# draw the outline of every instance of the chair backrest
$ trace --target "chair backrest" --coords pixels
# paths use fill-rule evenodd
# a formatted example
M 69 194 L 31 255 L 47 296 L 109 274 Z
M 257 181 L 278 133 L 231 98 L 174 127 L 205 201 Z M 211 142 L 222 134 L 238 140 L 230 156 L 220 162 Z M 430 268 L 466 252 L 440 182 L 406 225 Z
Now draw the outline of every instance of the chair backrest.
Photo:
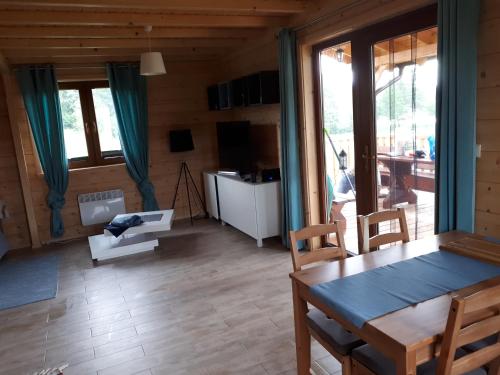
M 365 216 L 361 215 L 358 215 L 359 246 L 362 253 L 365 253 L 381 245 L 388 244 L 395 242 L 401 241 L 404 243 L 409 242 L 409 235 L 404 208 L 398 208 L 394 210 L 387 210 L 375 212 Z M 370 225 L 372 225 L 391 220 L 399 220 L 400 232 L 395 232 L 378 234 L 370 238 L 369 229 Z
M 300 271 L 303 266 L 318 262 L 339 259 L 344 259 L 347 255 L 344 240 L 342 233 L 339 229 L 338 221 L 333 222 L 335 223 L 309 226 L 297 231 L 290 231 L 291 249 L 292 258 L 294 271 Z M 337 242 L 337 246 L 331 246 L 314 249 L 304 250 L 299 252 L 298 245 L 298 241 L 310 240 L 316 237 L 322 237 L 331 234 L 335 234 Z
M 481 367 L 486 364 L 490 363 L 490 373 L 500 374 L 500 278 L 495 286 L 489 287 L 465 297 L 457 296 L 452 299 L 446 328 L 443 338 L 438 364 L 438 375 L 462 374 Z M 497 340 L 483 348 L 455 360 L 455 351 L 462 346 L 478 341 L 495 334 L 499 335 Z

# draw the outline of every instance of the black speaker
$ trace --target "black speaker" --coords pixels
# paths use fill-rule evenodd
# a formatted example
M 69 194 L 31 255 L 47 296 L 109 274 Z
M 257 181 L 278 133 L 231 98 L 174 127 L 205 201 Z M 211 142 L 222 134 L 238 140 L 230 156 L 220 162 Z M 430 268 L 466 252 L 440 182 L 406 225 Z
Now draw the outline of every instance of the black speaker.
M 194 150 L 194 145 L 190 129 L 183 130 L 173 130 L 169 132 L 170 138 L 170 152 L 182 152 Z

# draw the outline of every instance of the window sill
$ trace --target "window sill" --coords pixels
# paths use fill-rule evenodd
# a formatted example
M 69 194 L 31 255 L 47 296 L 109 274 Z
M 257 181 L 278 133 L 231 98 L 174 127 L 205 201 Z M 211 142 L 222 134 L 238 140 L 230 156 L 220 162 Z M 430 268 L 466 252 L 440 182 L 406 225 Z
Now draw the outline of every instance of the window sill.
M 125 166 L 125 162 L 120 162 L 122 163 L 117 163 L 104 165 L 100 165 L 87 167 L 73 168 L 69 168 L 69 175 L 74 174 L 80 172 L 94 172 L 92 171 L 98 172 L 101 170 L 105 170 L 110 168 L 119 167 Z M 44 175 L 43 171 L 41 171 L 37 173 L 38 176 L 43 177 Z
M 121 163 L 116 163 L 100 165 L 85 167 L 73 168 L 69 168 L 69 173 L 72 173 L 80 171 L 98 171 L 102 169 L 106 169 L 108 168 L 125 166 L 125 162 L 119 162 Z

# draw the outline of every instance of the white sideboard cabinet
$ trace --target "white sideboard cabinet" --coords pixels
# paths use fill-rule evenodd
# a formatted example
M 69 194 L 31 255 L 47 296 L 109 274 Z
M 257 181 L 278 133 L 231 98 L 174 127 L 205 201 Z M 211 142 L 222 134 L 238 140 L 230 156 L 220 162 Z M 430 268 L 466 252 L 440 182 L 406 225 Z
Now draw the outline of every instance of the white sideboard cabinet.
M 221 220 L 222 224 L 228 224 L 256 239 L 258 247 L 262 247 L 262 240 L 266 238 L 280 235 L 281 227 L 281 187 L 279 181 L 257 183 L 245 182 L 238 177 L 226 176 L 215 173 L 205 172 L 204 177 L 206 206 L 210 216 Z

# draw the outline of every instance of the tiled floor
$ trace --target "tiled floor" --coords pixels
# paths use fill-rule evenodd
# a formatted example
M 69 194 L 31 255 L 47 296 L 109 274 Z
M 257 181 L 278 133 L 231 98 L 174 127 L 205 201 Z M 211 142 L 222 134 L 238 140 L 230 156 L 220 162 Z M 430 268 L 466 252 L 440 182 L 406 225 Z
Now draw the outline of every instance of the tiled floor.
M 58 298 L 0 312 L 0 374 L 24 374 L 45 367 L 70 363 L 64 375 L 81 374 L 105 375 L 112 374 L 188 374 L 192 375 L 245 374 L 295 374 L 295 356 L 290 281 L 291 261 L 289 253 L 283 249 L 277 240 L 266 240 L 262 249 L 256 248 L 256 241 L 228 226 L 223 227 L 211 220 L 199 220 L 193 228 L 186 223 L 176 223 L 171 233 L 160 241 L 160 248 L 154 252 L 96 264 L 91 261 L 86 239 L 52 246 L 36 252 L 13 252 L 8 258 L 20 258 L 43 254 L 59 254 L 61 258 Z M 313 368 L 317 374 L 337 374 L 341 370 L 339 365 L 318 343 L 313 343 Z

